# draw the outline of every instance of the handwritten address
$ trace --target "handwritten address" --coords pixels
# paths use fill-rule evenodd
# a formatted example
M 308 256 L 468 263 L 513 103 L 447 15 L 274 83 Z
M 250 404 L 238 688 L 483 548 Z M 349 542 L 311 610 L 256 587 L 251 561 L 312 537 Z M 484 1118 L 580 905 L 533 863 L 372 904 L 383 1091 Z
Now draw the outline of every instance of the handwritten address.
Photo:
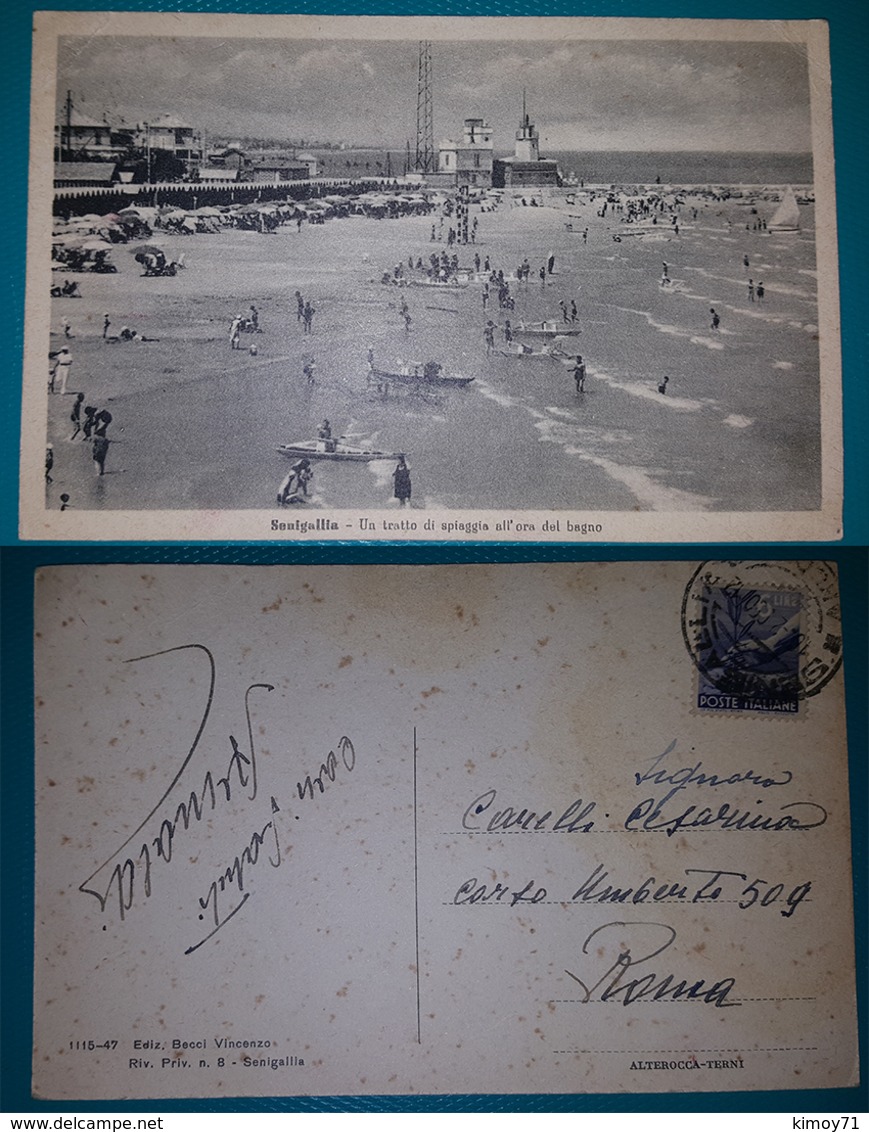
M 663 753 L 650 760 L 649 769 L 632 775 L 634 786 L 661 790 L 633 805 L 621 824 L 624 830 L 663 833 L 670 837 L 682 830 L 760 831 L 767 832 L 810 830 L 826 824 L 828 813 L 822 805 L 810 800 L 789 800 L 776 807 L 767 807 L 760 799 L 748 806 L 733 791 L 738 787 L 752 787 L 755 793 L 785 788 L 792 783 L 793 774 L 789 769 L 770 775 L 750 768 L 729 775 L 705 770 L 701 759 L 691 765 L 672 770 L 664 762 L 678 745 L 674 739 Z M 494 787 L 475 797 L 466 807 L 462 816 L 462 828 L 465 832 L 487 834 L 530 832 L 589 833 L 598 828 L 598 801 L 579 798 L 561 810 L 514 802 L 505 805 L 499 801 L 498 792 Z M 704 798 L 712 791 L 719 792 L 709 804 L 684 803 L 682 794 L 690 788 L 701 791 Z

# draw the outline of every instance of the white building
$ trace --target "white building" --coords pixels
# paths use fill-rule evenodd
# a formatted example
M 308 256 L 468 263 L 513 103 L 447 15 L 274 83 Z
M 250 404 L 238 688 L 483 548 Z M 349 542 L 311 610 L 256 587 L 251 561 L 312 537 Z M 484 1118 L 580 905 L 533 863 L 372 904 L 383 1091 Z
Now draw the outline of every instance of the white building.
M 492 181 L 493 157 L 493 130 L 483 119 L 469 118 L 464 121 L 462 138 L 459 143 L 448 139 L 441 142 L 438 149 L 438 173 L 448 175 L 455 179 L 456 187 L 469 186 L 491 187 Z
M 194 128 L 183 120 L 170 114 L 164 114 L 138 127 L 136 140 L 138 145 L 144 149 L 168 151 L 172 156 L 186 164 L 188 168 L 198 165 L 202 158 L 201 144 Z

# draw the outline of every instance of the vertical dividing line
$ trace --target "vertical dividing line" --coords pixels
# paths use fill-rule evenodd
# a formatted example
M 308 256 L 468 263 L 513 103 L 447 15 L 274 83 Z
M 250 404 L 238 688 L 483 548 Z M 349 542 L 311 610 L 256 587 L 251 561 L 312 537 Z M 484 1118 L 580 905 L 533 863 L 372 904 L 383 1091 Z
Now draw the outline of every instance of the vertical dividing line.
M 419 932 L 418 863 L 418 828 L 417 805 L 417 757 L 418 753 L 416 727 L 413 731 L 413 783 L 414 847 L 414 892 L 415 914 L 415 952 L 416 986 L 417 1042 L 421 1044 L 420 965 Z

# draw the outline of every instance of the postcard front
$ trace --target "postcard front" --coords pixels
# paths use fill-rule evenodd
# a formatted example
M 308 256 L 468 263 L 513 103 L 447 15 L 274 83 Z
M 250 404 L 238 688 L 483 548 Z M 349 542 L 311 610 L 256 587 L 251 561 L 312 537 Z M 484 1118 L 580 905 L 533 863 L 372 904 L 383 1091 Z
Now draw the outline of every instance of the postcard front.
M 706 1091 L 846 1086 L 857 1081 L 847 782 L 836 571 L 822 562 L 528 566 L 348 567 L 87 566 L 44 569 L 36 583 L 37 792 L 34 1093 L 49 1098 L 450 1093 Z
M 842 459 L 837 266 L 827 27 L 814 21 L 338 18 L 38 12 L 35 35 L 20 530 L 25 539 L 636 541 L 815 540 L 841 538 Z

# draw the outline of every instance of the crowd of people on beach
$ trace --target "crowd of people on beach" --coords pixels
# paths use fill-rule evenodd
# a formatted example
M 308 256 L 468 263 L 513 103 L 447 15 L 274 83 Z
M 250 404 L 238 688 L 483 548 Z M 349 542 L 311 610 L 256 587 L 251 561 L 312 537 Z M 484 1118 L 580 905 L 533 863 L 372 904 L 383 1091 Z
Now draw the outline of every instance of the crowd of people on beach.
M 86 393 L 72 388 L 73 355 L 67 342 L 76 338 L 70 319 L 64 315 L 61 321 L 62 345 L 56 350 L 48 351 L 48 392 L 50 396 L 74 396 L 69 415 L 72 432 L 65 439 L 67 443 L 79 442 L 89 445 L 95 476 L 102 477 L 106 475 L 106 465 L 111 445 L 119 442 L 107 433 L 114 419 L 112 411 L 96 402 L 90 404 Z M 116 333 L 111 333 L 113 324 L 110 312 L 104 312 L 100 337 L 107 346 L 130 343 L 155 343 L 160 339 L 145 334 L 128 325 L 122 325 Z M 54 484 L 55 451 L 54 444 L 47 444 L 45 476 L 46 485 Z M 64 491 L 59 497 L 62 510 L 69 510 L 72 505 L 69 493 Z
M 66 346 L 59 351 L 50 355 L 56 362 L 54 369 L 50 370 L 49 393 L 58 396 L 73 395 L 75 399 L 72 404 L 69 419 L 72 426 L 72 433 L 67 439 L 70 444 L 78 440 L 90 445 L 95 474 L 100 477 L 105 475 L 105 467 L 110 445 L 114 441 L 106 435 L 113 420 L 113 415 L 108 409 L 86 403 L 86 394 L 80 391 L 76 392 L 67 387 L 73 358 Z M 54 446 L 48 443 L 46 452 L 45 473 L 46 485 L 53 484 Z M 61 510 L 67 510 L 70 506 L 69 493 L 61 493 L 60 500 L 62 505 Z
M 574 366 L 577 355 L 568 351 L 561 341 L 556 347 L 546 346 L 536 351 L 530 346 L 516 340 L 516 335 L 522 335 L 524 327 L 521 323 L 515 328 L 510 316 L 516 309 L 517 293 L 511 287 L 511 283 L 519 290 L 528 286 L 533 273 L 544 289 L 555 273 L 556 255 L 551 251 L 537 269 L 533 268 L 527 256 L 512 270 L 493 264 L 491 256 L 475 249 L 472 262 L 463 266 L 457 252 L 451 252 L 450 228 L 446 237 L 447 248 L 439 252 L 431 252 L 426 261 L 421 254 L 412 254 L 381 275 L 381 283 L 399 287 L 444 285 L 457 289 L 480 285 L 480 297 L 484 314 L 497 300 L 498 324 L 490 316 L 484 323 L 483 336 L 487 358 L 496 352 L 496 332 L 502 333 L 507 356 L 546 355 Z M 560 298 L 557 303 L 561 314 L 561 325 L 556 318 L 540 325 L 556 336 L 562 327 L 569 334 L 579 333 L 575 328 L 579 315 L 576 298 Z M 412 330 L 412 318 L 406 298 L 402 297 L 398 310 L 407 334 Z M 585 370 L 582 366 L 582 380 L 576 380 L 576 391 L 583 392 L 585 385 Z M 432 227 L 432 239 L 437 238 L 437 227 Z
M 564 294 L 552 251 L 534 267 L 527 256 L 508 265 L 493 262 L 493 253 L 478 244 L 480 217 L 471 215 L 471 200 L 461 195 L 438 202 L 431 194 L 346 195 L 339 199 L 197 210 L 128 210 L 123 225 L 117 216 L 93 227 L 108 244 L 163 231 L 190 235 L 258 224 L 268 215 L 271 227 L 292 221 L 297 226 L 358 213 L 394 217 L 440 210 L 440 217 L 432 224 L 428 243 L 443 243 L 443 248 L 429 251 L 415 250 L 380 276 L 388 287 L 444 286 L 479 297 L 485 318 L 482 337 L 487 357 L 499 352 L 509 357 L 550 357 L 568 368 L 577 395 L 585 393 L 588 373 L 585 358 L 572 347 L 569 337 L 580 333 L 578 297 Z M 587 199 L 602 219 L 611 216 L 619 224 L 638 226 L 662 224 L 668 240 L 679 236 L 681 215 L 686 202 L 678 196 L 651 193 L 631 199 L 613 193 Z M 110 440 L 106 433 L 113 416 L 106 409 L 84 404 L 85 395 L 77 392 L 71 418 L 75 430 L 69 440 L 90 441 L 96 475 L 104 475 Z M 66 340 L 73 338 L 70 319 L 62 318 L 63 344 L 50 354 L 50 393 L 68 395 L 72 357 Z M 262 333 L 257 305 L 251 303 L 247 313 L 232 316 L 227 334 L 231 351 L 241 351 L 243 335 L 251 335 L 248 353 L 253 356 L 260 350 L 256 336 Z M 305 501 L 314 472 L 310 460 L 295 462 L 277 495 L 280 503 Z M 108 343 L 160 341 L 126 325 L 111 334 L 112 320 L 106 312 L 101 337 Z M 304 335 L 313 335 L 316 309 L 312 299 L 295 290 L 296 321 Z M 410 472 L 404 457 L 394 473 L 394 496 L 403 507 L 410 501 Z M 68 244 L 55 242 L 52 253 L 56 266 L 84 265 L 71 236 Z M 532 278 L 539 281 L 541 294 L 548 297 L 553 316 L 528 324 L 516 312 L 532 307 L 539 320 L 541 296 L 528 290 Z M 743 255 L 748 303 L 762 304 L 766 296 L 765 284 L 750 274 L 750 256 Z M 404 294 L 399 304 L 389 304 L 397 313 L 406 336 L 413 334 L 415 318 Z M 316 384 L 314 356 L 303 354 L 302 375 L 307 386 Z M 53 287 L 55 297 L 79 297 L 77 280 Z M 671 279 L 670 263 L 664 261 L 660 287 L 675 292 L 682 281 Z M 476 199 L 480 215 L 503 204 L 503 196 Z M 709 327 L 715 334 L 722 334 L 720 308 L 709 307 Z M 53 482 L 54 451 L 50 447 L 46 460 L 46 483 Z M 671 376 L 665 375 L 653 386 L 660 395 L 667 395 Z M 532 333 L 546 339 L 545 344 L 532 346 L 523 340 Z M 149 270 L 155 251 L 135 256 Z M 754 231 L 766 232 L 766 224 L 754 210 Z M 589 227 L 580 231 L 583 246 L 588 245 Z M 98 248 L 89 261 L 105 262 Z M 693 205 L 689 214 L 695 221 L 699 210 Z M 504 349 L 499 351 L 497 337 L 502 336 Z

